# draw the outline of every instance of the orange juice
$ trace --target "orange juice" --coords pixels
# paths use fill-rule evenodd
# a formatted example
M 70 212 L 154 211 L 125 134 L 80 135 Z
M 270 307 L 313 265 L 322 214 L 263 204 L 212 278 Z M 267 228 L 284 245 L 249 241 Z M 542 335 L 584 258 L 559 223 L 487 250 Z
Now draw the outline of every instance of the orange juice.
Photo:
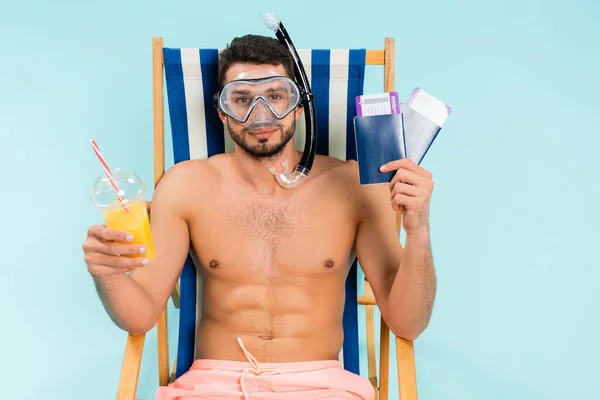
M 126 254 L 122 256 L 148 258 L 151 262 L 155 257 L 155 248 L 145 201 L 146 187 L 138 175 L 133 172 L 117 168 L 111 171 L 111 178 L 105 173 L 100 175 L 94 183 L 91 195 L 91 200 L 95 207 L 102 211 L 105 223 L 108 228 L 129 232 L 134 236 L 133 241 L 127 243 L 138 244 L 146 247 L 146 252 L 142 254 Z M 126 205 L 127 209 L 122 206 Z
M 125 243 L 134 244 L 140 244 L 146 246 L 146 252 L 138 255 L 123 255 L 129 257 L 143 257 L 153 261 L 155 257 L 155 249 L 146 206 L 145 201 L 135 201 L 127 204 L 129 212 L 119 205 L 103 211 L 105 223 L 108 228 L 126 231 L 132 234 L 134 237 L 133 241 Z

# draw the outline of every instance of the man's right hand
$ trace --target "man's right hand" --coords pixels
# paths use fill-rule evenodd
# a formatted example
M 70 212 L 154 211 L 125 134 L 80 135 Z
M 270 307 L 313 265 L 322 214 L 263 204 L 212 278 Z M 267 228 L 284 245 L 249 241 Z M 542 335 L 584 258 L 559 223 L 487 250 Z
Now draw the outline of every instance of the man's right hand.
M 125 244 L 117 242 L 130 242 L 133 238 L 129 232 L 111 229 L 101 225 L 93 225 L 88 230 L 87 237 L 82 246 L 84 253 L 84 259 L 88 267 L 88 271 L 92 276 L 99 277 L 121 274 L 131 271 L 135 268 L 144 266 L 148 264 L 148 259 L 141 257 L 123 257 L 123 255 L 139 255 L 145 253 L 145 246 L 137 244 Z

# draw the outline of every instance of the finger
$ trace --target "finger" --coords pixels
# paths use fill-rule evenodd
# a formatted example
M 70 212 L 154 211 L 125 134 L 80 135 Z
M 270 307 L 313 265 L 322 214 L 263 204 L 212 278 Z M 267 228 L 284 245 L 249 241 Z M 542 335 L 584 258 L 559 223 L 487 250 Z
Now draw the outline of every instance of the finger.
M 392 200 L 396 194 L 401 194 L 406 195 L 412 197 L 418 197 L 423 196 L 426 194 L 423 189 L 416 186 L 400 182 L 396 182 L 393 187 L 390 196 Z
M 85 242 L 83 248 L 85 253 L 97 252 L 109 255 L 136 255 L 145 254 L 147 250 L 146 246 L 139 244 L 123 244 L 115 242 L 109 241 L 104 242 L 94 239 Z
M 395 211 L 399 211 L 405 208 L 412 208 L 416 205 L 418 201 L 416 197 L 409 196 L 405 194 L 398 193 L 393 196 L 392 201 L 392 207 Z
M 406 169 L 416 174 L 431 180 L 432 174 L 408 158 L 403 158 L 401 159 L 392 161 L 387 163 L 380 167 L 380 172 L 387 172 L 402 169 Z
M 117 256 L 94 252 L 86 254 L 84 258 L 86 263 L 89 265 L 109 267 L 110 268 L 135 268 L 145 266 L 149 264 L 148 260 L 144 258 L 133 258 L 129 257 Z
M 133 235 L 130 233 L 125 231 L 109 228 L 102 225 L 93 225 L 88 231 L 88 236 L 92 236 L 100 240 L 107 241 L 119 241 L 128 242 L 133 240 Z
M 409 170 L 404 169 L 400 169 L 399 168 L 390 182 L 390 189 L 392 189 L 394 185 L 398 182 L 406 183 L 412 185 L 416 186 L 420 186 L 425 184 L 427 180 L 423 177 Z
M 120 274 L 128 273 L 132 272 L 135 268 L 113 268 L 100 265 L 92 265 L 94 264 L 88 266 L 88 271 L 94 276 L 106 276 Z
M 403 159 L 399 159 L 388 162 L 381 166 L 380 169 L 381 172 L 387 172 L 400 169 L 403 168 L 408 169 L 412 169 L 412 165 L 416 165 L 410 159 L 406 158 L 401 158 Z

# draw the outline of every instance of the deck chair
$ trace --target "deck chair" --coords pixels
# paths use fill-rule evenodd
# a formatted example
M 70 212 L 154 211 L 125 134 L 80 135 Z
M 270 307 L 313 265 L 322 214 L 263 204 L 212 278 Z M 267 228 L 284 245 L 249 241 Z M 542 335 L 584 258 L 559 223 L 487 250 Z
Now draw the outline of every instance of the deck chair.
M 212 103 L 212 96 L 218 90 L 217 74 L 218 48 L 164 48 L 162 38 L 156 36 L 153 40 L 154 185 L 156 186 L 165 172 L 164 147 L 164 82 L 166 82 L 172 137 L 174 162 L 207 157 L 233 149 L 233 144 L 220 121 Z M 383 66 L 383 91 L 392 92 L 394 83 L 394 38 L 385 38 L 384 50 L 347 49 L 343 50 L 313 49 L 298 51 L 314 92 L 318 135 L 317 152 L 344 160 L 356 158 L 352 119 L 355 115 L 355 96 L 363 93 L 366 66 Z M 384 320 L 380 318 L 380 343 L 379 374 L 377 374 L 374 322 L 374 309 L 377 305 L 369 284 L 365 281 L 363 295 L 357 294 L 359 265 L 355 262 L 346 281 L 346 300 L 343 318 L 344 336 L 343 348 L 339 357 L 345 369 L 360 375 L 359 365 L 358 306 L 365 306 L 368 365 L 368 377 L 375 390 L 377 400 L 388 400 L 389 391 L 389 369 L 390 331 Z M 200 317 L 198 301 L 203 286 L 195 269 L 193 252 L 189 253 L 178 283 L 171 296 L 175 306 L 180 311 L 177 351 L 171 372 L 169 366 L 167 316 L 166 306 L 157 323 L 159 386 L 168 385 L 188 370 L 193 363 L 197 323 Z M 117 400 L 135 400 L 145 335 L 136 336 L 128 335 L 117 394 Z M 398 396 L 400 400 L 417 400 L 416 377 L 413 342 L 395 337 L 398 376 Z M 296 148 L 302 150 L 304 145 L 304 118 L 297 123 Z M 400 215 L 395 223 L 400 234 Z M 151 202 L 147 203 L 151 218 Z

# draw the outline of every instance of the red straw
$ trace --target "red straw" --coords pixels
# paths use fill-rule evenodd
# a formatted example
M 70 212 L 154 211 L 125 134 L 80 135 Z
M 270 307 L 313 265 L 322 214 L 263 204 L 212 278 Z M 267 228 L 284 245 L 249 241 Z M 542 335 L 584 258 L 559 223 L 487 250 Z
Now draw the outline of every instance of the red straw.
M 120 195 L 120 191 L 108 166 L 104 158 L 101 153 L 97 144 L 93 138 L 90 141 L 92 147 L 104 170 L 104 172 L 114 190 L 115 190 L 117 196 L 123 207 L 127 212 L 129 209 L 125 203 L 125 199 Z

